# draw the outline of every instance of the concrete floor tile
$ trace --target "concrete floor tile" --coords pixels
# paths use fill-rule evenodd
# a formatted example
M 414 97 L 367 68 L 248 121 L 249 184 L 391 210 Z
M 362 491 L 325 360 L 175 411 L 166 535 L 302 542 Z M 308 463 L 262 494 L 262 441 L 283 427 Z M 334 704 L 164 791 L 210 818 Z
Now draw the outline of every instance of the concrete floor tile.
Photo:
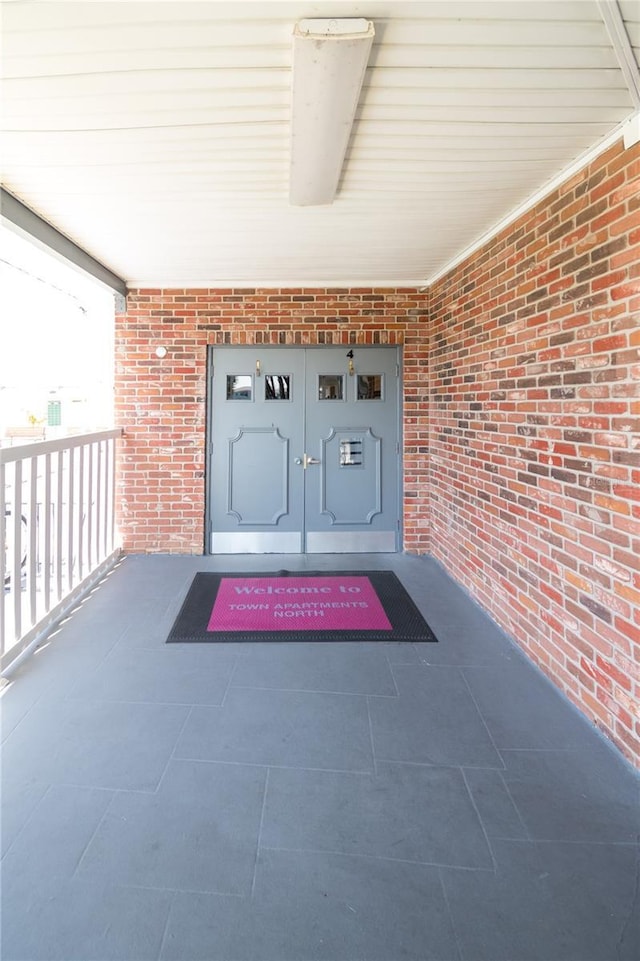
M 640 838 L 640 781 L 626 766 L 601 745 L 595 744 L 590 751 L 508 751 L 503 753 L 506 767 L 504 780 L 532 839 L 563 840 L 605 842 L 631 842 Z
M 85 700 L 198 705 L 218 705 L 222 703 L 237 662 L 236 655 L 209 645 L 193 647 L 152 650 L 129 649 L 119 646 L 101 663 L 94 673 L 83 680 L 69 693 L 69 697 Z
M 261 768 L 191 763 L 182 763 L 170 773 L 165 789 L 154 795 L 128 792 L 118 792 L 82 858 L 77 873 L 78 879 L 115 885 L 248 895 L 252 883 L 263 803 L 266 772 Z M 177 777 L 182 780 L 182 790 L 175 790 Z
M 488 837 L 524 839 L 529 837 L 524 823 L 504 781 L 503 772 L 491 769 L 471 768 L 464 770 L 464 776 L 472 798 Z
M 19 779 L 38 778 L 48 783 L 61 783 L 83 786 L 148 791 L 155 791 L 190 709 L 184 706 L 94 701 L 40 701 L 8 738 L 3 749 L 5 774 Z
M 492 861 L 483 830 L 460 771 L 455 769 L 391 764 L 381 764 L 376 775 L 364 776 L 329 772 L 276 770 L 270 772 L 261 839 L 261 844 L 269 848 L 332 852 L 492 870 Z
M 374 749 L 376 759 L 427 764 L 445 764 L 502 768 L 502 761 L 493 744 L 482 719 L 457 668 L 393 665 L 393 672 L 399 692 L 398 699 L 369 698 Z
M 516 658 L 497 667 L 465 667 L 461 670 L 498 749 L 563 749 L 583 746 L 591 740 L 594 733 L 588 722 L 552 684 L 521 653 Z
M 162 954 L 163 961 L 184 961 L 186 944 L 190 961 L 309 961 L 342 961 L 365 958 L 369 961 L 426 961 L 456 961 L 459 957 L 437 870 L 426 866 L 369 859 L 310 853 L 264 851 L 258 860 L 255 890 L 251 900 L 178 895 L 173 906 Z
M 564 843 L 542 844 L 520 841 L 494 841 L 498 872 L 490 875 L 443 869 L 442 874 L 464 961 L 621 961 L 636 961 L 640 944 L 640 919 L 635 879 L 638 867 L 638 850 L 632 846 L 568 844 Z
M 3 884 L 10 888 L 19 875 L 22 881 L 30 876 L 35 889 L 43 878 L 71 878 L 87 846 L 91 840 L 114 796 L 113 792 L 88 788 L 54 785 L 48 790 L 25 824 L 2 862 Z
M 294 767 L 362 771 L 372 770 L 373 762 L 366 699 L 356 695 L 271 691 L 231 688 L 222 708 L 194 707 L 176 748 L 175 757 L 181 758 Z
M 166 892 L 88 884 L 84 881 L 68 880 L 44 883 L 36 888 L 27 885 L 21 890 L 3 892 L 2 961 L 135 961 L 154 961 L 158 958 L 171 902 L 171 894 Z
M 376 694 L 396 697 L 397 691 L 384 651 L 358 651 L 358 645 L 326 644 L 316 642 L 311 645 L 303 644 L 279 645 L 275 647 L 263 644 L 240 663 L 233 677 L 233 686 L 296 691 L 303 690 L 328 693 Z
M 3 762 L 0 772 L 0 857 L 4 856 L 47 791 L 49 787 L 48 783 L 39 781 L 35 776 L 19 776 L 17 772 L 10 771 Z

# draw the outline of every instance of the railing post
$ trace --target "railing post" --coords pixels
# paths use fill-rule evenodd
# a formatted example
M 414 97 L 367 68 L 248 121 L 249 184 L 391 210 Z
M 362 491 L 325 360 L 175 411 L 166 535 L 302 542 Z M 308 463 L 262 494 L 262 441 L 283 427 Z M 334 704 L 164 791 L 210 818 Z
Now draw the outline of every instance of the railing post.
M 26 570 L 27 585 L 29 594 L 29 610 L 30 616 L 29 627 L 36 623 L 36 586 L 37 552 L 36 548 L 37 542 L 36 536 L 37 532 L 37 470 L 38 458 L 33 456 L 30 460 L 29 490 L 30 492 L 28 510 L 29 523 L 27 532 L 29 545 L 27 558 L 28 562 Z
M 0 571 L 1 579 L 0 602 L 0 658 L 4 655 L 5 649 L 5 625 L 6 621 L 5 614 L 5 578 L 7 573 L 6 568 L 6 511 L 5 488 L 5 477 L 6 471 L 4 463 L 0 463 Z
M 51 590 L 51 569 L 52 565 L 51 558 L 52 551 L 51 536 L 51 453 L 45 454 L 45 478 L 43 514 L 44 518 L 44 535 L 42 567 L 43 571 L 44 609 L 48 610 L 50 606 Z
M 11 560 L 11 576 L 13 588 L 13 594 L 14 632 L 16 636 L 21 636 L 22 616 L 22 601 L 21 592 L 22 588 L 21 563 L 21 540 L 22 536 L 21 523 L 22 460 L 15 462 L 14 479 L 14 499 L 12 507 L 11 523 L 13 530 L 13 556 Z

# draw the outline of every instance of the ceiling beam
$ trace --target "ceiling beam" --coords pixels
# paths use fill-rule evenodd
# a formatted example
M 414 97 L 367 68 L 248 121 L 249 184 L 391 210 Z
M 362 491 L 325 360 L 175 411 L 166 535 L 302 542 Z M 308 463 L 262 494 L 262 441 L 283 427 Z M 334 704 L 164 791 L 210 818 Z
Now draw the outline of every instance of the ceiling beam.
M 125 281 L 52 226 L 5 189 L 0 186 L 0 217 L 35 242 L 63 260 L 78 268 L 123 297 L 126 297 L 127 289 Z

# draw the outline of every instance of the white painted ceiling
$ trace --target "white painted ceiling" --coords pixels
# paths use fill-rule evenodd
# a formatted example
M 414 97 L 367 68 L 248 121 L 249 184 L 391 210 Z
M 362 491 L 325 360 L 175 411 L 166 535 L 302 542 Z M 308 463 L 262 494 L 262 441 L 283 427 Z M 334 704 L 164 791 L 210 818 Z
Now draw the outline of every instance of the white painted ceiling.
M 592 0 L 498 0 L 494 2 L 349 2 L 206 2 L 28 2 L 2 2 L 2 182 L 6 189 L 133 286 L 423 286 L 485 233 L 619 127 L 634 112 L 634 103 L 597 3 Z M 289 114 L 293 24 L 303 17 L 366 17 L 374 22 L 376 35 L 337 198 L 329 207 L 291 207 L 288 202 Z M 637 63 L 640 44 L 640 4 L 625 0 L 618 3 Z

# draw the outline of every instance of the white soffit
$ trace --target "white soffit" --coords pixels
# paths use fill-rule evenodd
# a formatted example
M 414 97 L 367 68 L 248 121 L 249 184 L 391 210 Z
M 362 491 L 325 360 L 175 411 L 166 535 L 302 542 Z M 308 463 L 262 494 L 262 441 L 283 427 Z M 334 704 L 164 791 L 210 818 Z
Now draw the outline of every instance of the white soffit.
M 634 113 L 634 102 L 597 0 L 489 0 L 485 2 L 276 2 L 39 2 L 2 4 L 2 181 L 7 190 L 132 286 L 224 287 L 423 286 L 589 152 L 601 149 Z M 330 206 L 292 207 L 289 203 L 289 149 L 293 28 L 301 18 L 370 19 L 376 30 L 336 196 Z M 618 7 L 636 66 L 640 44 L 639 4 L 622 0 Z

